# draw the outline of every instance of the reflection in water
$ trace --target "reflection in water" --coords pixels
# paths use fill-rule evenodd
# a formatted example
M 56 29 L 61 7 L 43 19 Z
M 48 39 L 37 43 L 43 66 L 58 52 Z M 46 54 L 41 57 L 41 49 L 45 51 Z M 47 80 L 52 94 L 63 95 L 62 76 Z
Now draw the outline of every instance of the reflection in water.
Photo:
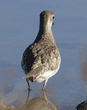
M 43 98 L 39 97 L 36 97 L 30 100 L 28 100 L 29 98 L 30 92 L 29 90 L 27 98 L 26 103 L 19 109 L 22 110 L 57 110 L 57 109 L 47 98 L 45 92 L 45 90 L 43 90 Z

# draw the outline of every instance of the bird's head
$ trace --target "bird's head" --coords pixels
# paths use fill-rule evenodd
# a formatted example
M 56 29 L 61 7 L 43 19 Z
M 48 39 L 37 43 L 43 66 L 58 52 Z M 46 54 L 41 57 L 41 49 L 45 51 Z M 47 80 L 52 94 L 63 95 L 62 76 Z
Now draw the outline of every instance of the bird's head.
M 47 10 L 40 13 L 40 23 L 41 25 L 45 25 L 46 27 L 46 25 L 50 27 L 54 24 L 53 19 L 54 19 L 54 15 L 53 12 Z

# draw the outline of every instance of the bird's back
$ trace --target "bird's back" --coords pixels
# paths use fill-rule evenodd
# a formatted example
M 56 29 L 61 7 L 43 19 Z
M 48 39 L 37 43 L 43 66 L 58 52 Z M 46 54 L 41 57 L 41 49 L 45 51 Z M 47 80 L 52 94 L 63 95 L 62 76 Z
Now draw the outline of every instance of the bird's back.
M 23 56 L 21 64 L 22 68 L 26 74 L 30 72 L 30 71 L 35 69 L 36 68 L 42 66 L 40 65 L 44 66 L 42 65 L 46 66 L 48 63 L 49 65 L 48 69 L 52 68 L 50 69 L 56 69 L 54 68 L 58 66 L 58 65 L 57 63 L 59 62 L 55 63 L 55 65 L 51 63 L 54 62 L 56 61 L 54 60 L 58 60 L 59 52 L 57 48 L 55 43 L 52 42 L 49 38 L 50 37 L 43 37 L 45 38 L 41 38 L 38 42 L 36 41 L 27 47 L 23 54 Z

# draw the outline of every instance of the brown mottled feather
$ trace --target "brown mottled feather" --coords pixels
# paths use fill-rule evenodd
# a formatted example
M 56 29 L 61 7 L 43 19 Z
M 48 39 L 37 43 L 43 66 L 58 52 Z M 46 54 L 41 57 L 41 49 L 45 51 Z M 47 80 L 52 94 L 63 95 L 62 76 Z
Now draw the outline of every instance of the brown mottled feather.
M 44 67 L 42 68 L 46 69 L 43 71 L 51 70 L 49 69 L 53 70 L 59 65 L 57 63 L 59 52 L 56 46 L 57 45 L 52 44 L 48 38 L 45 42 L 43 39 L 41 40 L 37 43 L 34 43 L 32 44 L 28 47 L 27 48 L 24 53 L 23 55 L 23 59 L 21 65 L 22 63 L 22 67 L 24 71 L 27 75 L 27 76 L 36 75 L 40 73 L 38 72 L 34 72 L 34 70 L 36 71 L 35 69 L 39 67 L 40 68 Z M 55 64 L 53 63 L 51 63 L 55 61 L 56 60 Z M 41 69 L 38 71 L 42 71 Z M 48 69 L 47 67 L 48 64 Z M 27 74 L 30 73 L 32 74 Z

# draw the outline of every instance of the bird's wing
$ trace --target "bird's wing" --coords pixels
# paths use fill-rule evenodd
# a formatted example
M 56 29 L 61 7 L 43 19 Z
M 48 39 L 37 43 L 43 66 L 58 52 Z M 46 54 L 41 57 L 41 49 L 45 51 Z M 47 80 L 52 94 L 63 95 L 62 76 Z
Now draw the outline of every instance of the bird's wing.
M 31 49 L 32 45 L 32 44 L 28 46 L 24 52 L 23 55 L 21 63 L 21 66 L 25 73 L 26 74 L 30 71 L 32 66 L 35 59 L 33 54 L 32 51 L 32 47 Z
M 45 45 L 45 47 L 44 46 L 42 42 L 40 43 L 34 43 L 28 46 L 24 52 L 23 55 L 21 63 L 21 66 L 25 73 L 26 74 L 30 72 L 28 71 L 32 71 L 31 70 L 36 68 L 38 64 L 40 64 L 39 60 L 40 62 L 40 58 L 39 53 L 40 55 L 42 51 L 43 53 L 43 47 L 44 49 L 46 47 L 47 49 L 47 45 Z
M 43 50 L 43 48 L 40 43 L 34 43 L 36 44 L 32 44 L 27 47 L 23 54 L 22 60 L 21 63 L 22 69 L 24 70 L 25 74 L 29 73 L 30 71 L 38 67 L 41 63 L 41 55 L 40 55 Z

